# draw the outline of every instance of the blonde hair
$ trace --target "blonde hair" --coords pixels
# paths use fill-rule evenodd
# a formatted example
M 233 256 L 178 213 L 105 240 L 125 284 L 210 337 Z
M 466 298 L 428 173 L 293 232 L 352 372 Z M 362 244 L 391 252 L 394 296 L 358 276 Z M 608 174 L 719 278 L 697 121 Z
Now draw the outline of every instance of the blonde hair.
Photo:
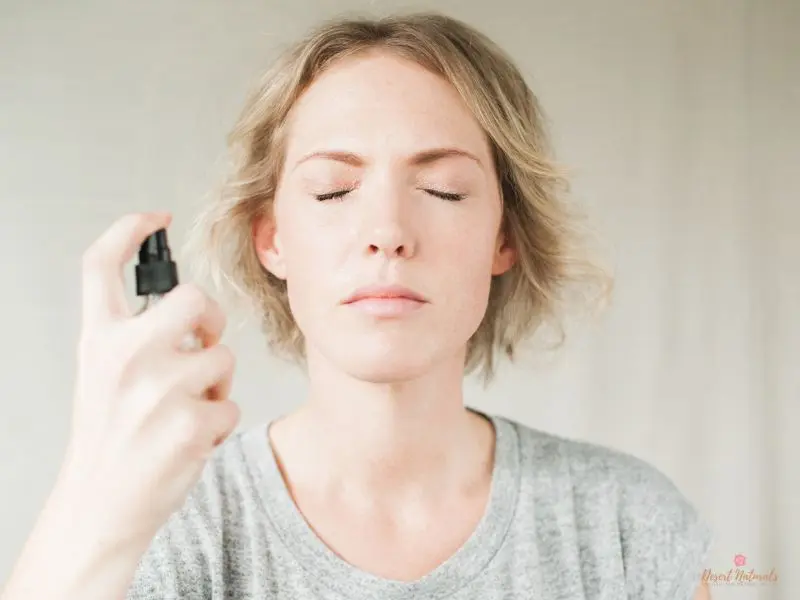
M 482 322 L 467 344 L 465 374 L 481 369 L 485 386 L 494 376 L 497 350 L 513 361 L 519 345 L 545 325 L 555 326 L 559 345 L 564 338 L 563 315 L 570 289 L 599 289 L 601 299 L 610 288 L 611 277 L 584 256 L 577 214 L 566 203 L 567 180 L 553 160 L 538 101 L 509 57 L 491 40 L 462 21 L 431 12 L 375 18 L 357 17 L 327 21 L 282 54 L 253 91 L 228 139 L 232 158 L 231 170 L 217 198 L 200 214 L 189 234 L 188 249 L 200 276 L 208 276 L 218 291 L 248 301 L 258 315 L 270 349 L 280 356 L 305 362 L 305 341 L 290 311 L 286 283 L 263 268 L 254 249 L 251 235 L 253 219 L 270 213 L 282 165 L 286 120 L 297 99 L 317 76 L 336 61 L 371 50 L 386 50 L 420 65 L 451 83 L 488 136 L 500 182 L 506 240 L 516 249 L 517 261 L 509 271 L 492 279 L 487 309 Z M 589 295 L 582 294 L 582 305 L 589 305 Z

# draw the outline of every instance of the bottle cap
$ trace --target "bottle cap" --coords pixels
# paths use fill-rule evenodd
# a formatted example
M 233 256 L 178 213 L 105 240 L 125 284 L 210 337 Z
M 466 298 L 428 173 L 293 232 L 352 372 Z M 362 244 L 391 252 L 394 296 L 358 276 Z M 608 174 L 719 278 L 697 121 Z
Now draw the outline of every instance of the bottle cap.
M 135 267 L 136 283 L 136 292 L 138 296 L 154 294 L 165 294 L 178 285 L 177 264 L 172 260 L 170 249 L 168 245 L 166 229 L 162 228 L 149 236 L 141 245 L 138 256 L 139 263 Z

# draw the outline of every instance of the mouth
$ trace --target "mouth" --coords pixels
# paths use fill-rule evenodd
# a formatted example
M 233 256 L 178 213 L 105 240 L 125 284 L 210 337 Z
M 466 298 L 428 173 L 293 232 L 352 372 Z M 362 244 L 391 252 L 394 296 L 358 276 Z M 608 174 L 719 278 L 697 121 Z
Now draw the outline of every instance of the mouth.
M 412 289 L 400 286 L 369 286 L 371 287 L 359 288 L 342 303 L 371 316 L 380 317 L 393 317 L 402 316 L 418 310 L 428 303 L 428 299 Z
M 404 297 L 388 297 L 384 298 L 372 297 L 367 297 L 345 304 L 348 306 L 365 314 L 376 317 L 397 317 L 406 315 L 416 311 L 423 307 L 425 303 L 420 301 Z
M 414 290 L 403 286 L 393 285 L 382 285 L 378 286 L 368 286 L 359 288 L 344 301 L 343 304 L 350 304 L 367 301 L 411 301 L 420 304 L 429 302 L 426 298 Z

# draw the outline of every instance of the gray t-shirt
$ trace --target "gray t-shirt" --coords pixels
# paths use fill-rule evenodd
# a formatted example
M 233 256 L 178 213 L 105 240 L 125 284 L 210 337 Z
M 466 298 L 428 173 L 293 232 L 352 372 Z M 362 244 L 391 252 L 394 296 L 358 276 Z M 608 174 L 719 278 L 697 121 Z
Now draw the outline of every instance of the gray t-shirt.
M 414 582 L 391 581 L 357 569 L 339 557 L 316 536 L 291 499 L 270 448 L 264 425 L 234 435 L 217 451 L 183 508 L 166 523 L 143 558 L 127 598 L 131 600 L 156 599 L 371 600 L 481 600 L 582 599 L 691 600 L 698 587 L 712 536 L 707 523 L 667 477 L 652 466 L 623 452 L 538 431 L 502 417 L 488 415 L 496 429 L 496 443 L 490 501 L 484 516 L 468 541 L 448 560 L 426 576 Z

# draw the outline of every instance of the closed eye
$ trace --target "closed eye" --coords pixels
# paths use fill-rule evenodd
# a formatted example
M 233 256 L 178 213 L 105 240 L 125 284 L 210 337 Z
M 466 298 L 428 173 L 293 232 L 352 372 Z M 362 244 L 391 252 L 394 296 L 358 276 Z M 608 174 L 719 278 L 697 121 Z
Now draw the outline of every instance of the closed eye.
M 431 189 L 424 189 L 425 192 L 433 196 L 450 201 L 462 201 L 466 196 L 465 194 L 447 192 Z M 319 201 L 324 201 L 343 198 L 347 194 L 353 190 L 351 189 L 345 189 L 323 194 L 318 194 L 314 197 Z
M 451 201 L 459 201 L 463 200 L 466 196 L 466 194 L 455 193 L 451 192 L 444 192 L 432 189 L 425 189 L 424 191 L 436 197 Z
M 328 200 L 341 198 L 351 191 L 351 189 L 346 189 L 324 194 L 320 194 L 314 195 L 318 201 L 324 201 Z

